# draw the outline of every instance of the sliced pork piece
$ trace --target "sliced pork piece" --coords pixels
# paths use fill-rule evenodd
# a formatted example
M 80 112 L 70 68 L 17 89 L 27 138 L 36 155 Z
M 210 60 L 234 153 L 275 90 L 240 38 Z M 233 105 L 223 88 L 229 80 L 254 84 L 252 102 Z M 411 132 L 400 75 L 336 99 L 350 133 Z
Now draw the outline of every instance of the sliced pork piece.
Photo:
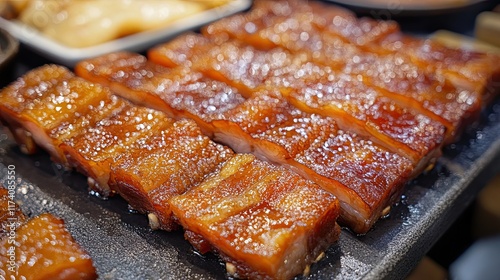
M 0 108 L 0 110 L 7 124 L 15 134 L 20 135 L 15 131 L 24 130 L 24 135 L 28 135 L 36 144 L 48 151 L 54 161 L 64 164 L 66 164 L 66 160 L 62 152 L 58 147 L 62 139 L 52 138 L 51 131 L 59 129 L 62 126 L 67 126 L 84 116 L 92 113 L 97 110 L 105 112 L 104 104 L 104 100 L 112 100 L 111 94 L 108 89 L 96 84 L 90 83 L 78 77 L 72 77 L 64 79 L 49 87 L 45 84 L 50 84 L 52 80 L 51 76 L 46 76 L 42 79 L 38 78 L 38 84 L 34 87 L 44 88 L 44 91 L 40 91 L 37 97 L 25 103 L 19 103 L 17 108 L 13 104 L 8 108 Z M 13 102 L 18 97 L 26 94 L 25 90 L 32 91 L 24 88 L 15 91 L 16 84 L 14 83 L 7 88 L 1 96 L 9 102 Z M 46 66 L 35 70 L 26 75 L 25 79 L 37 73 L 43 74 L 51 69 L 51 66 Z
M 81 133 L 74 137 L 68 139 L 63 142 L 60 147 L 67 158 L 70 165 L 76 168 L 85 175 L 89 177 L 89 184 L 92 190 L 105 197 L 112 195 L 115 190 L 111 188 L 108 183 L 111 163 L 122 153 L 126 151 L 137 141 L 148 138 L 156 131 L 171 126 L 173 120 L 167 117 L 164 113 L 148 108 L 128 104 L 115 114 L 101 120 L 92 126 L 86 127 Z
M 214 126 L 218 129 L 215 134 L 215 139 L 229 145 L 238 152 L 250 151 L 260 158 L 286 166 L 307 178 L 315 182 L 326 190 L 337 196 L 341 204 L 340 222 L 357 233 L 366 233 L 380 217 L 384 215 L 384 210 L 398 200 L 406 182 L 421 171 L 413 167 L 412 161 L 348 130 L 341 130 L 333 119 L 316 114 L 307 114 L 295 108 L 282 99 L 271 93 L 261 93 L 247 100 L 236 108 L 223 114 L 224 119 L 214 121 Z
M 323 252 L 339 238 L 339 227 L 334 223 L 339 211 L 338 202 L 334 196 L 322 190 L 316 185 L 285 169 L 257 160 L 254 156 L 246 154 L 238 154 L 224 164 L 220 172 L 212 175 L 197 187 L 182 195 L 170 199 L 173 213 L 188 232 L 186 236 L 194 246 L 199 248 L 200 240 L 208 243 L 224 259 L 229 274 L 235 277 L 255 279 L 289 279 L 305 270 Z
M 170 86 L 169 84 L 163 85 L 160 82 L 156 83 L 149 83 L 145 81 L 154 80 L 162 81 L 165 75 L 170 78 L 170 69 L 156 64 L 149 63 L 144 56 L 135 53 L 127 52 L 117 52 L 82 61 L 75 66 L 75 73 L 80 76 L 90 81 L 104 85 L 108 87 L 115 92 L 137 104 L 148 104 L 151 108 L 161 110 L 168 113 L 168 108 L 164 108 L 162 100 L 156 96 L 148 93 Z M 133 93 L 129 89 L 134 89 Z M 180 76 L 175 78 L 181 79 Z M 155 84 L 159 88 L 154 87 Z M 148 87 L 143 86 L 148 84 Z
M 377 47 L 373 46 L 373 51 L 384 53 L 391 52 L 398 52 L 407 55 L 417 66 L 437 73 L 445 77 L 454 85 L 458 88 L 464 88 L 471 92 L 480 93 L 483 97 L 482 102 L 484 106 L 499 91 L 500 73 L 499 55 L 489 53 L 481 53 L 467 50 L 455 49 L 449 48 L 437 42 L 407 36 L 403 34 L 393 36 L 389 36 Z M 462 95 L 462 100 L 468 100 L 476 97 L 475 93 L 471 98 L 469 93 L 465 92 Z
M 364 82 L 386 90 L 381 93 L 404 105 L 408 105 L 435 120 L 440 122 L 447 127 L 447 143 L 452 142 L 464 127 L 478 117 L 482 104 L 482 93 L 455 86 L 442 75 L 427 70 L 413 63 L 405 54 L 398 53 L 384 55 L 362 54 L 355 55 L 347 62 L 345 67 L 342 71 L 353 76 L 362 76 Z
M 131 53 L 118 53 L 103 56 L 81 62 L 76 67 L 78 74 L 92 81 L 103 83 L 113 89 L 117 94 L 149 107 L 156 108 L 176 118 L 190 118 L 195 120 L 206 135 L 212 136 L 213 132 L 211 121 L 220 118 L 220 114 L 233 108 L 243 102 L 244 98 L 236 89 L 223 82 L 208 78 L 199 72 L 193 72 L 187 68 L 165 69 L 145 60 L 142 55 Z M 119 77 L 110 73 L 121 73 Z M 149 73 L 144 75 L 139 73 Z
M 265 81 L 273 77 L 278 77 L 286 73 L 293 72 L 299 66 L 309 61 L 307 53 L 298 53 L 292 54 L 286 50 L 277 48 L 267 51 L 262 51 L 248 45 L 243 45 L 234 41 L 229 41 L 219 45 L 214 44 L 204 56 L 197 60 L 193 67 L 197 70 L 210 77 L 217 80 L 222 81 L 236 88 L 246 96 L 251 96 L 255 90 L 267 86 Z
M 40 98 L 47 97 L 53 92 L 53 88 L 60 83 L 74 76 L 67 68 L 61 66 L 51 65 L 46 65 L 31 71 L 19 78 L 7 87 L 3 89 L 0 95 L 0 120 L 8 126 L 20 148 L 25 154 L 34 154 L 37 150 L 37 146 L 41 144 L 32 138 L 37 137 L 41 140 L 46 137 L 42 135 L 33 135 L 34 131 L 30 131 L 22 121 L 26 121 L 20 116 L 31 107 L 40 102 Z
M 216 172 L 221 164 L 232 156 L 233 152 L 228 148 L 213 142 L 207 137 L 202 135 L 201 131 L 192 120 L 180 120 L 170 126 L 136 142 L 124 153 L 117 157 L 115 161 L 111 166 L 110 184 L 137 211 L 148 214 L 151 227 L 155 229 L 172 230 L 178 226 L 173 220 L 168 200 L 172 197 L 181 194 L 200 183 L 207 175 Z
M 409 107 L 405 107 L 383 95 L 377 88 L 368 86 L 356 78 L 332 72 L 319 81 L 317 80 L 307 81 L 301 85 L 289 87 L 283 90 L 284 95 L 292 104 L 305 111 L 332 117 L 338 122 L 341 128 L 355 132 L 361 135 L 368 136 L 374 141 L 388 149 L 406 156 L 412 160 L 416 166 L 427 164 L 429 160 L 439 156 L 445 135 L 445 127 L 440 123 L 428 117 Z
M 180 66 L 191 67 L 198 56 L 203 53 L 203 50 L 212 43 L 211 40 L 197 33 L 188 32 L 188 33 L 181 35 L 166 43 L 160 44 L 148 50 L 147 57 L 152 61 L 158 64 L 173 68 L 173 67 Z
M 64 226 L 64 222 L 50 214 L 43 214 L 30 220 L 24 224 L 17 230 L 15 235 L 16 245 L 11 244 L 9 238 L 4 238 L 0 240 L 0 277 L 7 279 L 35 279 L 52 279 L 56 280 L 61 279 L 80 279 L 84 280 L 97 279 L 97 274 L 90 257 L 75 241 L 71 235 Z M 12 266 L 10 259 L 11 254 L 15 256 L 15 266 Z

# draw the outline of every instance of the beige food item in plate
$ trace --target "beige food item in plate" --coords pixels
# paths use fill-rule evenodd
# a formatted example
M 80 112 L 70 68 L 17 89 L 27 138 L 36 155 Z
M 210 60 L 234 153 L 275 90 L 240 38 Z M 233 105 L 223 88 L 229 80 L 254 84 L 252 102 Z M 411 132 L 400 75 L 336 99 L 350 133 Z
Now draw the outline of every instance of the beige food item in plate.
M 208 1 L 162 0 L 40 0 L 31 0 L 19 15 L 18 19 L 35 28 L 45 35 L 69 47 L 82 48 L 97 45 L 118 38 L 143 31 L 157 29 L 165 26 L 174 21 L 207 9 L 216 5 L 220 5 L 221 1 L 212 2 Z

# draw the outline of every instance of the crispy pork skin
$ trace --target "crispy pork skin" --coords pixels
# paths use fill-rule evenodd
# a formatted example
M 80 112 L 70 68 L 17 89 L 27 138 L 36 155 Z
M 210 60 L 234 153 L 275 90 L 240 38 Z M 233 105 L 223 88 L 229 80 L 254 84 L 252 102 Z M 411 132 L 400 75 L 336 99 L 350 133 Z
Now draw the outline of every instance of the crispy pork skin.
M 396 201 L 401 193 L 406 182 L 421 171 L 414 167 L 413 162 L 409 159 L 349 130 L 342 130 L 334 119 L 317 114 L 306 113 L 292 106 L 279 96 L 270 92 L 263 92 L 247 100 L 239 106 L 223 115 L 223 119 L 214 122 L 214 126 L 219 129 L 215 132 L 215 140 L 226 143 L 238 152 L 244 152 L 241 147 L 247 148 L 260 158 L 286 166 L 307 178 L 315 182 L 326 190 L 337 196 L 341 204 L 340 222 L 358 233 L 366 233 L 382 215 L 384 209 Z M 234 139 L 243 139 L 249 144 L 234 146 Z
M 174 197 L 170 201 L 174 214 L 186 230 L 193 232 L 185 237 L 199 235 L 194 240 L 194 244 L 199 244 L 199 238 L 206 240 L 225 261 L 230 275 L 237 277 L 255 279 L 288 279 L 300 273 L 339 237 L 339 229 L 335 222 L 339 210 L 338 202 L 334 196 L 322 190 L 318 186 L 283 168 L 259 160 L 248 154 L 238 154 L 224 164 L 220 172 L 214 174 L 197 187 L 182 195 Z
M 50 214 L 43 214 L 30 220 L 21 226 L 16 232 L 16 247 L 9 243 L 10 239 L 4 238 L 0 240 L 0 275 L 8 279 L 14 279 L 18 277 L 25 279 L 52 279 L 56 280 L 61 279 L 97 279 L 97 275 L 90 256 L 77 244 L 71 235 L 66 229 L 62 220 Z M 10 269 L 9 251 L 15 250 L 15 262 L 16 268 Z
M 166 69 L 145 60 L 146 58 L 138 54 L 123 52 L 99 57 L 81 62 L 76 67 L 78 74 L 92 81 L 102 83 L 111 87 L 118 95 L 149 107 L 156 108 L 175 118 L 189 118 L 195 120 L 206 135 L 211 136 L 214 129 L 211 124 L 212 120 L 217 119 L 222 112 L 230 110 L 242 102 L 244 98 L 237 89 L 223 82 L 206 77 L 202 73 L 193 71 L 184 67 L 173 69 Z M 121 73 L 119 78 L 108 73 Z M 149 73 L 144 75 L 139 73 Z
M 89 177 L 89 184 L 92 189 L 104 197 L 114 194 L 115 190 L 108 184 L 110 173 L 111 163 L 122 153 L 127 151 L 136 142 L 150 137 L 156 131 L 162 129 L 171 125 L 174 120 L 167 117 L 164 113 L 148 108 L 128 104 L 122 108 L 119 112 L 98 121 L 92 126 L 85 127 L 81 133 L 64 141 L 60 147 L 68 160 L 69 164 L 74 167 L 85 175 Z
M 64 127 L 72 127 L 71 124 L 77 122 L 84 116 L 104 114 L 110 111 L 105 108 L 103 100 L 112 100 L 110 91 L 98 84 L 93 84 L 75 76 L 64 67 L 51 65 L 46 65 L 31 71 L 4 89 L 0 95 L 2 102 L 0 106 L 0 113 L 4 121 L 13 133 L 22 150 L 28 153 L 33 153 L 38 145 L 48 151 L 54 161 L 66 164 L 66 160 L 59 146 L 63 139 L 62 135 L 52 135 L 54 131 L 60 130 Z M 86 117 L 87 122 L 92 122 L 92 118 Z M 113 100 L 109 103 L 118 103 Z M 69 131 L 65 130 L 68 135 Z
M 168 200 L 172 197 L 179 195 L 197 185 L 209 174 L 216 172 L 221 164 L 234 154 L 229 148 L 215 143 L 202 134 L 198 126 L 191 120 L 180 120 L 144 139 L 137 141 L 124 153 L 117 157 L 115 162 L 111 166 L 110 184 L 137 211 L 149 214 L 150 224 L 153 228 L 157 228 L 165 230 L 173 230 L 179 225 L 173 221 Z

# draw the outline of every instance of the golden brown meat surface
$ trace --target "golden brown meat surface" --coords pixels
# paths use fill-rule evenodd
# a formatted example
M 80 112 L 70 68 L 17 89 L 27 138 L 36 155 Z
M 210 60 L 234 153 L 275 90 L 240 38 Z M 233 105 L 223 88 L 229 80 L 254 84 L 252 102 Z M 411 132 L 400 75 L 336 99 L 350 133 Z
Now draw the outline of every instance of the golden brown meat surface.
M 315 114 L 304 113 L 272 93 L 265 92 L 248 99 L 239 106 L 223 115 L 224 119 L 213 122 L 216 128 L 215 139 L 231 146 L 238 152 L 250 151 L 259 157 L 291 168 L 298 173 L 315 182 L 326 190 L 337 196 L 341 204 L 341 222 L 357 233 L 366 233 L 382 214 L 383 210 L 397 199 L 406 181 L 420 171 L 413 167 L 412 161 L 400 155 L 350 131 L 341 130 L 334 119 Z
M 67 158 L 70 165 L 76 168 L 85 175 L 89 177 L 89 183 L 92 189 L 96 191 L 101 195 L 105 197 L 113 194 L 115 190 L 108 184 L 111 163 L 122 153 L 127 151 L 136 142 L 150 137 L 155 131 L 160 130 L 171 125 L 174 122 L 164 114 L 155 110 L 143 107 L 128 104 L 117 113 L 100 120 L 92 126 L 85 127 L 81 133 L 64 141 L 60 147 Z
M 274 166 L 259 160 L 248 154 L 238 154 L 224 164 L 220 172 L 211 176 L 197 187 L 180 196 L 171 199 L 172 210 L 184 228 L 206 240 L 223 258 L 230 274 L 237 277 L 256 279 L 288 279 L 300 273 L 339 237 L 339 229 L 335 222 L 338 212 L 338 202 L 333 195 L 321 190 L 318 186 L 283 168 Z
M 369 136 L 371 140 L 380 144 L 393 151 L 409 157 L 418 166 L 439 155 L 445 135 L 445 128 L 442 124 L 411 108 L 405 107 L 383 95 L 378 89 L 367 85 L 353 77 L 333 73 L 327 75 L 319 82 L 315 81 L 311 82 L 307 81 L 297 88 L 292 87 L 284 90 L 284 94 L 290 103 L 307 112 L 314 113 L 334 118 L 343 129 L 350 130 L 365 136 Z
M 56 280 L 61 279 L 97 279 L 97 275 L 90 256 L 77 244 L 65 227 L 63 221 L 49 214 L 43 214 L 30 220 L 19 228 L 16 233 L 16 247 L 9 243 L 9 238 L 0 239 L 0 275 L 8 279 L 14 279 L 18 277 L 25 279 L 52 279 Z M 15 254 L 15 265 L 18 268 L 11 268 L 9 256 Z
M 78 77 L 74 77 L 72 73 L 64 67 L 50 65 L 46 65 L 31 71 L 17 81 L 5 88 L 0 95 L 3 103 L 0 107 L 0 113 L 21 147 L 28 153 L 36 152 L 36 146 L 40 146 L 49 152 L 54 161 L 66 164 L 66 160 L 59 146 L 63 139 L 62 134 L 66 133 L 65 137 L 79 132 L 71 125 L 84 119 L 88 122 L 92 122 L 94 115 L 110 113 L 110 108 L 103 106 L 105 100 L 113 99 L 109 90 L 97 84 L 90 83 Z M 121 106 L 115 101 L 109 101 L 115 106 Z
M 176 118 L 187 118 L 194 119 L 202 129 L 205 134 L 211 136 L 213 129 L 211 122 L 219 118 L 221 113 L 233 109 L 245 99 L 236 89 L 223 82 L 208 78 L 198 72 L 194 72 L 186 68 L 166 69 L 145 60 L 142 55 L 131 53 L 116 53 L 84 61 L 77 65 L 76 69 L 78 74 L 92 81 L 102 83 L 111 87 L 116 93 L 137 103 L 158 109 Z M 108 73 L 121 73 L 119 78 Z M 148 73 L 145 76 L 139 73 Z
M 146 138 L 136 142 L 124 153 L 117 157 L 115 162 L 111 165 L 110 182 L 121 196 L 126 199 L 135 210 L 149 214 L 151 228 L 158 228 L 166 230 L 174 230 L 177 225 L 172 219 L 168 200 L 172 197 L 179 195 L 200 183 L 206 176 L 217 171 L 219 165 L 232 156 L 233 152 L 226 147 L 219 145 L 202 135 L 201 131 L 192 120 L 180 120 Z

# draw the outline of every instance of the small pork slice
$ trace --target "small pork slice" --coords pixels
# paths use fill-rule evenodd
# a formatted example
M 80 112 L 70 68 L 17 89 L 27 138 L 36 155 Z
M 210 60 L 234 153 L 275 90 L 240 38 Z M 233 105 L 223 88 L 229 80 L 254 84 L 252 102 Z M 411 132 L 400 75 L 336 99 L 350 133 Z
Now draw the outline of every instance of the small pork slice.
M 281 43 L 289 42 L 292 49 L 298 49 L 293 42 L 295 42 L 297 46 L 309 40 L 307 31 L 319 26 L 323 28 L 327 25 L 327 21 L 331 20 L 336 16 L 341 16 L 356 19 L 355 15 L 351 12 L 338 6 L 329 5 L 325 5 L 318 1 L 274 1 L 258 0 L 253 3 L 252 9 L 248 12 L 235 15 L 216 21 L 201 29 L 203 35 L 213 40 L 221 40 L 221 38 L 239 40 L 260 49 L 267 50 L 271 49 L 279 45 L 286 47 Z M 300 33 L 299 30 L 306 33 Z M 283 36 L 277 37 L 278 34 Z
M 185 237 L 199 250 L 203 252 L 210 248 L 217 252 L 225 262 L 228 273 L 233 277 L 255 279 L 290 279 L 306 270 L 316 259 L 338 239 L 340 230 L 335 221 L 339 213 L 338 202 L 336 198 L 313 183 L 288 170 L 257 159 L 251 154 L 237 154 L 223 165 L 221 171 L 210 176 L 199 185 L 182 195 L 174 197 L 170 200 L 172 211 L 186 231 Z
M 341 206 L 340 219 L 341 225 L 347 226 L 353 231 L 360 234 L 367 233 L 378 219 L 388 213 L 391 205 L 399 199 L 407 181 L 422 171 L 415 169 L 411 160 L 347 130 L 341 130 L 334 119 L 316 114 L 305 113 L 294 107 L 275 94 L 268 92 L 259 94 L 249 99 L 236 108 L 223 114 L 223 119 L 214 122 L 214 126 L 218 128 L 215 139 L 232 147 L 236 152 L 243 153 L 250 151 L 259 158 L 288 167 L 304 177 L 313 181 L 338 198 Z
M 64 141 L 60 146 L 67 159 L 69 164 L 88 177 L 88 180 L 90 189 L 103 197 L 107 197 L 114 194 L 115 190 L 110 187 L 108 183 L 110 174 L 110 165 L 120 154 L 127 151 L 134 142 L 150 137 L 156 131 L 170 126 L 175 121 L 169 118 L 162 112 L 128 103 L 119 112 L 100 120 L 93 125 L 87 127 L 79 134 Z
M 170 69 L 156 64 L 149 63 L 145 57 L 135 53 L 123 51 L 107 54 L 79 62 L 75 67 L 75 73 L 79 76 L 87 80 L 107 86 L 114 92 L 120 93 L 121 96 L 132 101 L 137 104 L 142 105 L 146 104 L 155 109 L 161 110 L 168 113 L 170 108 L 164 108 L 164 103 L 156 96 L 148 93 L 171 85 L 163 85 L 160 83 L 146 83 L 146 81 L 158 79 L 161 80 L 163 75 L 170 77 Z M 133 93 L 128 89 L 134 89 Z M 180 81 L 182 77 L 177 77 Z
M 500 81 L 500 58 L 497 54 L 489 53 L 483 53 L 467 50 L 449 48 L 437 42 L 431 40 L 411 37 L 403 34 L 390 36 L 378 45 L 373 47 L 373 52 L 388 53 L 396 52 L 407 56 L 419 67 L 444 76 L 447 80 L 458 88 L 463 88 L 469 91 L 469 92 L 463 92 L 461 98 L 467 102 L 473 102 L 478 92 L 482 97 L 481 103 L 485 107 L 490 100 L 498 94 L 500 86 L 498 85 Z M 474 92 L 470 97 L 470 92 Z
M 34 154 L 37 150 L 37 144 L 33 138 L 33 133 L 28 131 L 21 123 L 20 115 L 42 97 L 48 95 L 57 84 L 74 76 L 74 74 L 64 67 L 55 65 L 46 65 L 30 71 L 3 89 L 0 94 L 0 119 L 4 124 L 8 126 L 20 148 L 25 154 Z
M 112 98 L 109 90 L 97 84 L 90 83 L 78 77 L 73 77 L 69 74 L 67 69 L 58 66 L 46 65 L 31 71 L 9 86 L 0 95 L 0 99 L 6 103 L 0 109 L 3 117 L 18 141 L 22 150 L 28 153 L 34 152 L 33 143 L 48 151 L 54 161 L 66 165 L 66 160 L 62 152 L 59 148 L 60 139 L 51 137 L 51 131 L 63 126 L 67 126 L 85 115 L 94 114 L 95 111 L 108 112 L 108 108 L 104 108 L 105 101 Z M 18 86 L 21 82 L 29 79 L 30 86 Z M 23 99 L 23 96 L 30 96 L 33 91 L 37 92 L 36 97 Z M 20 139 L 21 134 L 24 138 Z
M 228 41 L 221 44 L 215 44 L 202 56 L 194 63 L 193 68 L 209 77 L 226 83 L 238 89 L 241 94 L 248 97 L 252 95 L 254 91 L 266 86 L 266 81 L 274 77 L 278 77 L 286 73 L 293 73 L 298 67 L 309 61 L 309 57 L 307 53 L 303 52 L 298 52 L 293 54 L 286 50 L 281 48 L 274 48 L 268 51 L 259 50 L 254 47 L 234 41 Z
M 184 119 L 173 123 L 170 127 L 156 132 L 149 137 L 136 142 L 125 152 L 116 158 L 116 162 L 111 165 L 110 185 L 137 211 L 148 214 L 150 225 L 153 229 L 161 229 L 169 231 L 177 228 L 178 224 L 172 219 L 172 214 L 168 200 L 172 197 L 181 194 L 200 183 L 207 175 L 216 172 L 222 164 L 234 154 L 230 149 L 214 142 L 202 134 L 200 128 L 191 120 Z
M 60 219 L 50 214 L 41 214 L 22 225 L 16 232 L 16 242 L 15 246 L 9 242 L 10 238 L 4 238 L 0 240 L 0 276 L 6 279 L 52 279 L 56 280 L 61 279 L 80 279 L 84 280 L 97 279 L 97 275 L 91 258 L 74 239 L 65 227 L 64 222 Z M 14 265 L 11 263 L 10 256 L 15 256 Z
M 76 73 L 92 81 L 104 84 L 113 89 L 115 93 L 134 102 L 158 109 L 177 119 L 188 118 L 195 120 L 205 134 L 209 136 L 213 134 L 212 120 L 219 118 L 220 113 L 230 110 L 242 102 L 244 98 L 237 89 L 223 82 L 206 77 L 202 73 L 192 71 L 188 68 L 182 67 L 171 69 L 164 68 L 147 61 L 145 57 L 138 54 L 127 52 L 121 52 L 102 56 L 84 61 L 76 66 Z M 121 73 L 118 77 L 112 73 Z M 147 73 L 146 76 L 140 73 Z
M 188 32 L 178 36 L 170 41 L 155 46 L 148 50 L 147 55 L 148 59 L 160 65 L 172 68 L 179 66 L 191 67 L 199 55 L 204 52 L 204 49 L 208 46 L 213 43 L 209 38 L 205 37 L 198 33 Z
M 303 82 L 296 82 L 286 87 L 281 87 L 283 94 L 290 103 L 304 111 L 334 118 L 342 129 L 352 131 L 364 136 L 394 152 L 399 153 L 411 159 L 417 168 L 440 156 L 446 132 L 445 126 L 439 122 L 432 119 L 409 106 L 404 106 L 381 93 L 380 89 L 367 85 L 357 77 L 326 71 L 324 76 L 319 79 L 303 79 Z M 292 81 L 293 77 L 283 79 Z
M 0 184 L 0 239 L 8 236 L 12 236 L 16 229 L 26 221 L 26 217 L 20 209 L 18 204 L 12 199 L 14 195 L 8 193 L 16 190 L 8 190 L 4 185 Z
M 361 53 L 354 56 L 347 62 L 342 72 L 354 76 L 361 75 L 366 83 L 382 89 L 382 94 L 402 104 L 406 104 L 424 114 L 446 126 L 447 130 L 446 143 L 454 142 L 456 135 L 460 135 L 465 126 L 477 119 L 482 108 L 482 92 L 472 91 L 463 87 L 457 87 L 439 73 L 428 71 L 423 67 L 416 64 L 405 54 L 396 52 L 392 54 L 380 55 Z
M 293 53 L 306 51 L 311 61 L 322 63 L 328 62 L 332 68 L 334 64 L 343 65 L 344 61 L 352 57 L 356 52 L 360 52 L 359 48 L 339 37 L 322 31 L 328 23 L 334 19 L 346 18 L 355 21 L 356 17 L 352 12 L 337 6 L 330 5 L 326 6 L 318 1 L 305 2 L 301 1 L 267 1 L 255 1 L 252 10 L 247 13 L 231 16 L 215 22 L 202 29 L 202 34 L 214 41 L 224 38 L 234 39 L 262 50 L 268 50 L 278 47 L 286 49 Z M 170 52 L 183 49 L 171 47 Z M 330 56 L 330 59 L 325 60 L 325 56 Z M 179 51 L 178 56 L 183 56 Z M 161 63 L 159 59 L 155 61 Z

